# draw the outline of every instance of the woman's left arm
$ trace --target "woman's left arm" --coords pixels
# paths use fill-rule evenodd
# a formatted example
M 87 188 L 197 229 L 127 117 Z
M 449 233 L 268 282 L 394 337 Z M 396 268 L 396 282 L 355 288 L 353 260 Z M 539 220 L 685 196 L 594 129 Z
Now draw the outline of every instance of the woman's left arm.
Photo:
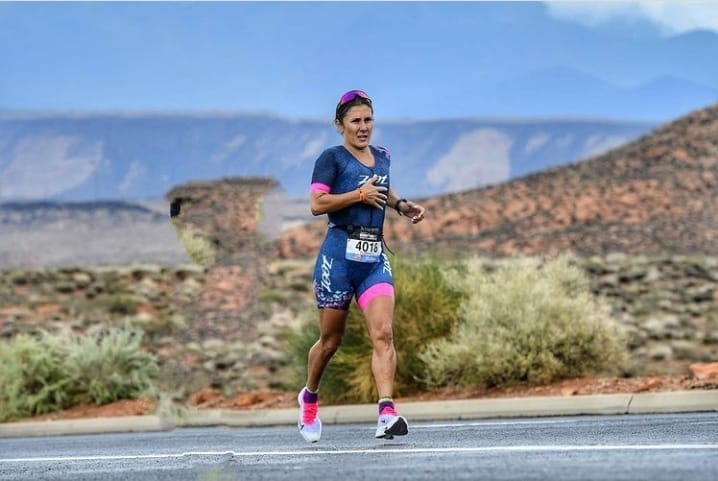
M 400 198 L 393 188 L 389 190 L 387 201 L 387 206 L 394 208 L 399 214 L 410 218 L 412 223 L 415 224 L 424 220 L 425 208 L 419 204 L 404 198 Z

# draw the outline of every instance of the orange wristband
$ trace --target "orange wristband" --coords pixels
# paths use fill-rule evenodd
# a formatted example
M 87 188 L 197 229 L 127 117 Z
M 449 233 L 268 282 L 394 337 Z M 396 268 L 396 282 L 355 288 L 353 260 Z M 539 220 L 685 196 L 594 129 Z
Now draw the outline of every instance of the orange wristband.
M 366 198 L 364 191 L 361 189 L 359 189 L 359 202 L 363 202 L 367 199 Z

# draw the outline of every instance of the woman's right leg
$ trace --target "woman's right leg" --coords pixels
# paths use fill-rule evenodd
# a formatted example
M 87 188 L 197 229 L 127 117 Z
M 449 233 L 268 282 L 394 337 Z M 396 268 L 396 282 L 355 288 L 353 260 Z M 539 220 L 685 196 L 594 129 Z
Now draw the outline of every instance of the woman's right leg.
M 309 351 L 308 358 L 307 382 L 306 386 L 310 391 L 317 392 L 321 378 L 331 358 L 337 350 L 341 343 L 345 331 L 346 321 L 348 314 L 348 310 L 343 310 L 327 308 L 319 309 L 319 326 L 320 334 L 319 338 Z

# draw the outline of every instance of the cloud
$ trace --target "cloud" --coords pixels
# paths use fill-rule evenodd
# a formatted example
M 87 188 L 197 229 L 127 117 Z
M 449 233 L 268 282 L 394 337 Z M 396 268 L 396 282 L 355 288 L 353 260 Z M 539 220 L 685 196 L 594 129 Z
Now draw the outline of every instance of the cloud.
M 601 2 L 545 2 L 550 16 L 564 20 L 573 21 L 592 27 L 601 25 L 616 20 L 640 21 L 645 20 L 652 22 L 666 35 L 678 34 L 693 30 L 704 29 L 718 32 L 718 2 L 699 1 L 625 1 L 621 2 L 611 1 Z

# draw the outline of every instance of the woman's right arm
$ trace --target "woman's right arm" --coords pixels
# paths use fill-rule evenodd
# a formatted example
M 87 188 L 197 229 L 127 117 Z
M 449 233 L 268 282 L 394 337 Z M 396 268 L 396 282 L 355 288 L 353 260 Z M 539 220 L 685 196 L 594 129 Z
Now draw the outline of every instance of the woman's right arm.
M 347 192 L 342 194 L 332 194 L 318 191 L 312 192 L 310 196 L 310 203 L 311 211 L 314 216 L 317 216 L 343 209 L 359 201 L 359 190 Z
M 386 187 L 374 185 L 376 176 L 369 179 L 357 189 L 341 194 L 333 194 L 319 190 L 312 191 L 310 195 L 310 206 L 312 214 L 316 216 L 337 211 L 359 202 L 375 207 L 379 209 L 383 209 L 387 201 Z

